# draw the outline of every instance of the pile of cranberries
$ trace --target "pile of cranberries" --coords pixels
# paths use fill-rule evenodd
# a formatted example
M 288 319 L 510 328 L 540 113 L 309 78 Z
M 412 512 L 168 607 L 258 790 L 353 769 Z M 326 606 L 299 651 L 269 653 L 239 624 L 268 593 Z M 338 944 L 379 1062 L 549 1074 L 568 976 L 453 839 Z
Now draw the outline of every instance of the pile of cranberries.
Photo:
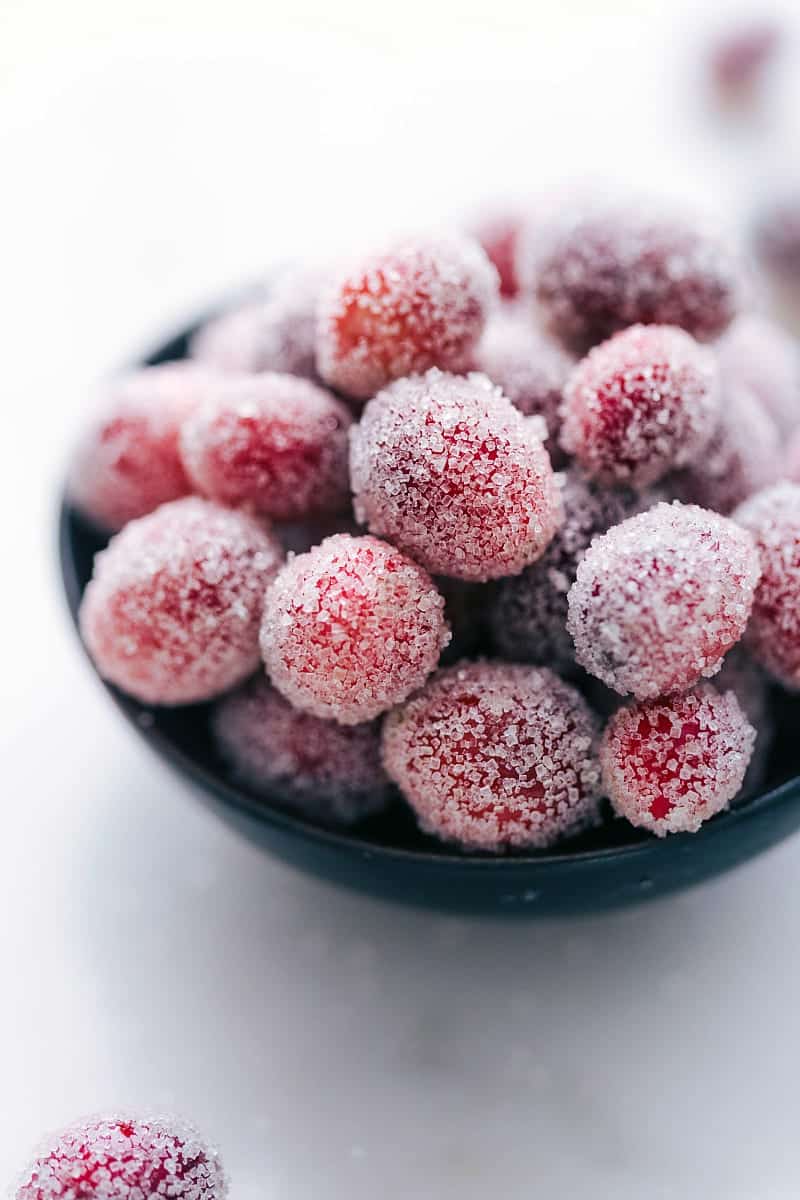
M 757 742 L 769 742 L 768 705 L 751 703 L 748 691 L 770 680 L 800 690 L 800 433 L 800 396 L 792 341 L 765 316 L 747 311 L 749 290 L 737 256 L 717 235 L 679 214 L 636 201 L 615 204 L 581 201 L 494 215 L 474 230 L 393 241 L 337 270 L 304 270 L 282 280 L 271 295 L 221 316 L 194 337 L 190 360 L 140 370 L 110 383 L 103 407 L 75 457 L 69 491 L 82 517 L 113 537 L 98 555 L 79 613 L 83 638 L 102 676 L 146 705 L 214 704 L 196 713 L 224 768 L 239 784 L 327 825 L 373 818 L 401 794 L 426 833 L 469 852 L 544 849 L 603 821 L 605 797 L 617 815 L 658 835 L 695 830 L 739 795 Z

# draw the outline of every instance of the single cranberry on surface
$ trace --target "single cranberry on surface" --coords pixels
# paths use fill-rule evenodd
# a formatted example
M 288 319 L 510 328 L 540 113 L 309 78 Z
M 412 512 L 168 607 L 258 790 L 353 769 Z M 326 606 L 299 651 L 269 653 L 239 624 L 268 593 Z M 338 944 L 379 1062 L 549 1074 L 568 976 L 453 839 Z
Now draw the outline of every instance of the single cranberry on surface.
M 263 660 L 273 685 L 296 707 L 315 716 L 351 725 L 371 720 L 406 698 L 434 669 L 450 635 L 444 615 L 444 601 L 427 572 L 389 544 L 372 537 L 337 534 L 306 553 L 291 557 L 267 592 L 260 637 Z
M 422 830 L 467 849 L 496 852 L 512 849 L 545 848 L 594 824 L 599 819 L 600 791 L 599 768 L 595 752 L 596 720 L 580 694 L 547 669 L 495 662 L 461 663 L 438 671 L 420 692 L 388 716 L 383 729 L 384 765 L 415 812 Z
M 356 399 L 367 399 L 393 380 L 435 367 L 458 372 L 470 368 L 474 350 L 497 297 L 498 283 L 496 272 L 477 242 L 456 234 L 439 237 L 425 237 L 399 242 L 356 263 L 326 286 L 319 302 L 317 333 L 317 364 L 321 377 L 332 387 Z
M 616 812 L 634 824 L 659 836 L 680 832 L 697 832 L 703 822 L 728 807 L 742 786 L 757 734 L 744 715 L 733 690 L 722 694 L 706 683 L 685 694 L 622 707 L 611 718 L 602 737 L 600 752 L 604 787 Z
M 126 1114 L 89 1119 L 69 1127 L 41 1149 L 25 1171 L 13 1195 L 13 1200 L 143 1200 L 162 1196 L 177 1200 L 225 1200 L 228 1190 L 219 1156 L 190 1124 L 174 1117 L 145 1117 Z

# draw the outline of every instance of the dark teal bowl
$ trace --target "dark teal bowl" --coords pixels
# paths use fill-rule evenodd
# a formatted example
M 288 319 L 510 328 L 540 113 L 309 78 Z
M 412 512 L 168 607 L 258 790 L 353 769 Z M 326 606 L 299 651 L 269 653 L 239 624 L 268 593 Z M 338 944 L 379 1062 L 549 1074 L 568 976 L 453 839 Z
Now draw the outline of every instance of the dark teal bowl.
M 233 782 L 215 753 L 208 732 L 208 705 L 163 710 L 144 706 L 104 681 L 100 681 L 137 734 L 179 774 L 193 782 L 200 798 L 251 840 L 306 871 L 376 896 L 431 908 L 499 915 L 538 915 L 595 911 L 635 903 L 694 885 L 736 866 L 785 838 L 800 825 L 800 702 L 777 692 L 774 701 L 777 726 L 765 790 L 710 821 L 698 834 L 657 839 L 611 817 L 598 829 L 553 851 L 496 858 L 456 853 L 421 834 L 403 804 L 346 832 L 328 831 L 283 810 L 279 798 L 256 794 Z M 68 605 L 74 621 L 94 556 L 105 543 L 64 500 L 60 514 L 59 539 L 61 571 Z M 145 360 L 152 364 L 185 357 L 196 324 L 160 347 Z

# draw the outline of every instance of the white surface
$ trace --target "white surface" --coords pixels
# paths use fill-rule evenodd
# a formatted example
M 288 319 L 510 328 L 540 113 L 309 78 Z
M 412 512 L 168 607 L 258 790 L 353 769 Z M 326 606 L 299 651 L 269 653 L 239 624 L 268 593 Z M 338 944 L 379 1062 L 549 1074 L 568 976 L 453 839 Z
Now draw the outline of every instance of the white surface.
M 223 828 L 133 740 L 90 677 L 68 628 L 55 581 L 52 522 L 58 474 L 92 379 L 204 297 L 286 254 L 326 252 L 361 233 L 469 208 L 480 195 L 600 169 L 665 185 L 742 206 L 762 160 L 780 159 L 780 137 L 753 132 L 718 150 L 708 128 L 690 136 L 675 50 L 652 4 L 497 5 L 493 31 L 484 30 L 485 5 L 445 15 L 413 3 L 400 24 L 355 1 L 338 7 L 339 33 L 309 32 L 330 6 L 305 6 L 305 34 L 280 15 L 234 0 L 219 13 L 203 6 L 59 4 L 7 4 L 0 15 L 0 145 L 4 182 L 0 255 L 3 346 L 2 522 L 4 555 L 2 697 L 3 817 L 0 840 L 0 1188 L 44 1129 L 104 1106 L 164 1104 L 188 1112 L 222 1145 L 235 1200 L 478 1200 L 488 1196 L 634 1200 L 794 1200 L 799 1170 L 798 838 L 716 884 L 651 907 L 596 919 L 512 926 L 405 912 L 335 891 L 265 857 Z

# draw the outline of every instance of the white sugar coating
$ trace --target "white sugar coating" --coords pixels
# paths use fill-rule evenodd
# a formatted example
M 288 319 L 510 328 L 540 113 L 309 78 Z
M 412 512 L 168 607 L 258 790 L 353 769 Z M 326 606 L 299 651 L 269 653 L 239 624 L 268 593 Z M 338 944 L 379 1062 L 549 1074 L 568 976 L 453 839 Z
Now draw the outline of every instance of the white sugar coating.
M 316 380 L 315 353 L 316 307 L 324 275 L 321 270 L 304 269 L 289 272 L 271 285 L 266 298 L 243 304 L 207 323 L 193 339 L 190 350 L 193 357 L 226 372 L 258 373 L 264 371 L 282 372 Z
M 71 463 L 67 492 L 72 503 L 103 530 L 115 531 L 166 502 L 188 495 L 191 489 L 178 453 L 179 425 L 214 388 L 215 374 L 201 365 L 181 361 L 135 370 L 107 383 L 100 407 L 81 441 Z
M 763 784 L 769 765 L 769 759 L 775 732 L 775 724 L 770 704 L 768 677 L 762 668 L 758 666 L 741 643 L 727 655 L 719 672 L 714 678 L 714 686 L 718 692 L 732 691 L 736 696 L 742 711 L 756 732 L 756 742 L 738 799 L 754 794 Z
M 705 342 L 719 335 L 740 309 L 747 293 L 742 265 L 732 247 L 705 223 L 682 214 L 663 212 L 645 199 L 623 203 L 614 201 L 565 207 L 564 214 L 519 247 L 518 269 L 524 284 L 535 294 L 545 320 L 552 332 L 573 349 L 581 351 L 636 323 L 677 325 Z
M 753 538 L 733 521 L 704 509 L 675 503 L 661 503 L 621 523 L 593 541 L 582 560 L 569 593 L 567 628 L 573 638 L 577 660 L 586 670 L 620 693 L 646 699 L 688 689 L 702 677 L 714 676 L 728 650 L 741 639 L 747 624 L 761 570 Z
M 217 1151 L 208 1145 L 192 1124 L 173 1116 L 145 1116 L 123 1113 L 88 1119 L 73 1125 L 42 1145 L 20 1179 L 12 1195 L 14 1200 L 153 1200 L 157 1197 L 172 1200 L 224 1200 L 228 1193 L 227 1183 Z
M 524 417 L 486 377 L 476 373 L 464 378 L 433 371 L 394 383 L 366 405 L 360 422 L 351 430 L 350 470 L 356 516 L 373 533 L 389 539 L 434 573 L 478 582 L 515 573 L 541 556 L 562 519 L 559 492 L 547 453 L 541 441 L 541 421 Z
M 746 498 L 775 479 L 781 468 L 780 438 L 777 426 L 765 408 L 748 389 L 728 385 L 724 390 L 721 418 L 715 432 L 702 453 L 693 464 L 669 479 L 674 495 L 683 500 L 727 515 Z
M 218 747 L 237 780 L 268 796 L 280 795 L 287 805 L 312 819 L 327 824 L 350 824 L 383 809 L 391 796 L 391 786 L 381 764 L 379 723 L 375 722 L 347 726 L 297 711 L 262 676 L 218 701 L 212 719 L 212 730 Z
M 501 580 L 493 591 L 487 612 L 494 648 L 504 657 L 514 661 L 539 663 L 563 672 L 575 668 L 574 645 L 566 627 L 569 589 L 574 581 L 578 566 L 593 538 L 648 504 L 629 489 L 603 489 L 587 480 L 576 468 L 559 476 L 564 514 L 564 521 L 540 560 L 516 576 Z
M 336 534 L 305 554 L 291 556 L 267 592 L 260 638 L 263 660 L 272 683 L 294 706 L 313 715 L 351 725 L 370 720 L 399 703 L 426 680 L 451 637 L 444 615 L 444 600 L 425 571 L 392 546 L 373 537 Z
M 349 266 L 323 289 L 319 304 L 317 334 L 317 365 L 320 375 L 331 386 L 355 398 L 367 399 L 390 381 L 434 367 L 460 372 L 471 365 L 472 354 L 497 297 L 498 275 L 478 242 L 457 233 L 423 236 L 397 242 Z
M 224 504 L 250 506 L 275 520 L 293 520 L 319 513 L 342 511 L 349 504 L 348 447 L 347 434 L 352 418 L 343 404 L 328 392 L 312 382 L 285 374 L 265 372 L 258 375 L 222 377 L 214 393 L 187 418 L 180 433 L 180 453 L 187 475 L 198 492 Z
M 800 690 L 800 485 L 789 482 L 781 482 L 756 494 L 735 511 L 734 519 L 752 533 L 758 548 L 762 572 L 747 633 L 747 645 L 754 657 L 784 686 L 793 690 Z
M 662 837 L 670 833 L 697 832 L 704 821 L 727 808 L 742 786 L 757 734 L 744 715 L 733 690 L 722 694 L 706 683 L 683 695 L 622 707 L 611 717 L 601 740 L 600 757 L 604 787 L 615 811 L 635 825 Z
M 386 718 L 383 734 L 384 764 L 415 812 L 422 830 L 467 849 L 497 852 L 508 849 L 545 848 L 599 821 L 600 775 L 595 750 L 596 720 L 580 694 L 547 669 L 513 664 L 482 662 L 464 663 L 440 670 L 417 695 Z
M 674 327 L 637 325 L 621 332 L 595 348 L 573 369 L 565 386 L 561 446 L 575 457 L 588 474 L 606 484 L 623 483 L 642 488 L 655 484 L 670 471 L 690 463 L 703 451 L 719 420 L 720 402 L 715 357 L 685 332 Z
M 253 672 L 259 662 L 258 632 L 265 589 L 275 576 L 283 556 L 280 545 L 262 521 L 194 496 L 166 504 L 151 514 L 127 525 L 95 559 L 93 576 L 83 596 L 79 615 L 81 634 L 101 676 L 145 703 L 175 705 L 207 700 L 237 684 Z
M 716 346 L 723 385 L 729 385 L 747 388 L 762 404 L 783 433 L 800 425 L 800 358 L 795 340 L 785 329 L 765 316 L 757 313 L 747 313 L 737 318 Z
M 561 422 L 560 413 L 564 386 L 573 364 L 571 357 L 556 343 L 536 328 L 529 314 L 514 306 L 505 305 L 492 314 L 475 354 L 475 368 L 490 378 L 523 414 L 541 416 L 547 425 L 549 453 L 558 452 L 557 439 Z

